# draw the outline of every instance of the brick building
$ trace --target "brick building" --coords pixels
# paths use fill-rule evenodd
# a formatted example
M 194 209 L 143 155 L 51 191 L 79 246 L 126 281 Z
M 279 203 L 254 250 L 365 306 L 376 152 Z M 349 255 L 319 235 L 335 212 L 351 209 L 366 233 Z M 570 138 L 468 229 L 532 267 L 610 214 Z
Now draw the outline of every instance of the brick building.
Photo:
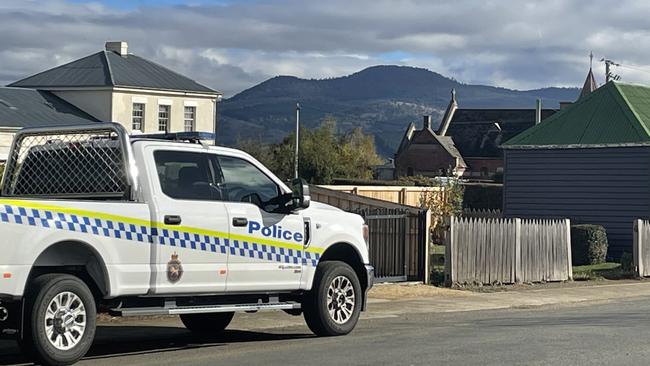
M 431 126 L 431 117 L 426 115 L 424 129 L 417 131 L 412 123 L 409 127 L 395 156 L 395 177 L 414 175 L 434 176 L 453 175 L 480 180 L 496 180 L 503 172 L 503 153 L 500 147 L 502 143 L 536 124 L 536 109 L 483 109 L 459 108 L 454 89 L 452 91 L 451 99 L 438 128 L 434 131 Z M 551 109 L 540 109 L 540 121 L 550 116 L 556 111 Z
M 425 116 L 422 130 L 417 130 L 415 124 L 411 123 L 408 128 L 395 155 L 395 173 L 396 177 L 421 175 L 426 176 L 439 176 L 454 175 L 459 176 L 463 174 L 467 166 L 461 155 L 454 145 L 453 140 L 446 136 L 439 136 L 433 131 L 431 123 L 431 116 Z

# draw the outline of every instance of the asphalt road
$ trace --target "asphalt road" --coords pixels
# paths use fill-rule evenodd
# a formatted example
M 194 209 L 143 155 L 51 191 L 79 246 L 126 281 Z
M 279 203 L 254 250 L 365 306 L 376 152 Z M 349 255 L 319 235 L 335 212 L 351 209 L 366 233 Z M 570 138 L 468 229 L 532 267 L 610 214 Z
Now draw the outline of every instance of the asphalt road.
M 283 365 L 557 365 L 646 365 L 650 357 L 650 348 L 646 334 L 650 333 L 650 302 L 648 298 L 636 298 L 600 303 L 582 303 L 578 305 L 549 306 L 532 308 L 446 313 L 406 313 L 362 320 L 355 331 L 348 336 L 332 338 L 314 338 L 303 325 L 267 329 L 262 332 L 230 330 L 220 336 L 207 339 L 194 336 L 178 326 L 175 320 L 152 323 L 158 325 L 139 327 L 120 325 L 101 326 L 98 330 L 98 339 L 88 356 L 80 364 L 87 365 Z M 26 362 L 9 342 L 0 342 L 0 366 Z M 289 316 L 277 314 L 279 321 Z

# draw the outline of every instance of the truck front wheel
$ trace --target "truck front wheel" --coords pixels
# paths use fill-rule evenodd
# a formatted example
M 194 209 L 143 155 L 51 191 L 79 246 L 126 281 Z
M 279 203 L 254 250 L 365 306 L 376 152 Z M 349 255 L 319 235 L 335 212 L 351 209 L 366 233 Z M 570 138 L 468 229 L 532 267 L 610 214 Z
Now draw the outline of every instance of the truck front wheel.
M 47 274 L 38 277 L 32 282 L 26 299 L 24 332 L 22 341 L 24 349 L 30 349 L 34 351 L 34 356 L 45 365 L 67 365 L 75 363 L 87 353 L 94 339 L 96 323 L 96 307 L 93 295 L 85 283 L 76 277 L 64 274 Z
M 233 318 L 235 312 L 225 312 L 223 313 L 191 314 L 181 314 L 180 319 L 187 329 L 196 333 L 217 333 L 223 331 L 229 324 Z
M 347 334 L 353 330 L 359 318 L 361 307 L 361 288 L 359 280 L 355 272 L 348 264 L 338 261 L 326 261 L 318 265 L 311 292 L 306 293 L 302 304 L 305 320 L 310 329 L 318 336 L 334 336 Z

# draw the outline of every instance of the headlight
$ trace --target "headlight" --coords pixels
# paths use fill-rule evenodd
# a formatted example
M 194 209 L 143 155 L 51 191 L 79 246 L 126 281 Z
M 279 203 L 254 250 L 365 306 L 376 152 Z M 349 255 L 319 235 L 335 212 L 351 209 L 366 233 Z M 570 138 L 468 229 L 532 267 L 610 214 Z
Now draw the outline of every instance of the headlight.
M 364 240 L 367 245 L 369 244 L 369 228 L 367 224 L 364 224 L 362 227 L 362 231 Z

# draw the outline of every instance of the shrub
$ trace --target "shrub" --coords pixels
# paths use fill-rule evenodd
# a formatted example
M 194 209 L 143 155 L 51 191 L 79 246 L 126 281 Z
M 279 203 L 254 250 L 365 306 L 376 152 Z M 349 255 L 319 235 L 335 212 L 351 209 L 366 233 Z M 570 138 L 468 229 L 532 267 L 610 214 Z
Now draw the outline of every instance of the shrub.
M 607 236 L 604 227 L 597 225 L 572 225 L 571 230 L 572 260 L 574 265 L 586 265 L 603 263 L 605 262 L 608 246 Z
M 503 185 L 487 184 L 465 184 L 465 193 L 463 199 L 463 207 L 468 208 L 482 210 L 502 210 L 503 198 Z
M 621 270 L 625 272 L 632 272 L 635 270 L 635 266 L 634 262 L 633 255 L 627 252 L 624 252 L 621 257 L 620 262 L 621 266 Z

